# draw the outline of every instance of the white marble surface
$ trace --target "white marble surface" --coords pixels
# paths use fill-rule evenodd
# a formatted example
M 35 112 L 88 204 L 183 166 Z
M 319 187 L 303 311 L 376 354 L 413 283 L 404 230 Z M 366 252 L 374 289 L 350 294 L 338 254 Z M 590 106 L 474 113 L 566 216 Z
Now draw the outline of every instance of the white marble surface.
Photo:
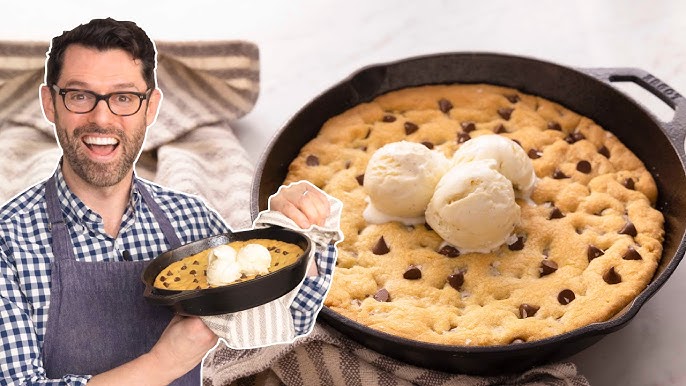
M 36 0 L 25 0 L 4 5 L 0 39 L 45 40 L 90 18 L 107 16 L 137 21 L 155 40 L 246 39 L 258 43 L 261 53 L 261 94 L 254 110 L 234 126 L 239 137 L 253 159 L 257 160 L 272 135 L 306 102 L 362 66 L 423 54 L 453 51 L 487 51 L 529 56 L 573 67 L 636 67 L 648 71 L 682 93 L 686 93 L 686 3 L 679 0 L 663 1 L 480 1 L 379 1 L 357 0 L 335 1 L 210 1 L 206 0 L 155 2 L 121 0 L 108 5 L 103 2 L 68 1 L 43 2 Z M 682 319 L 686 313 L 686 268 L 680 267 L 666 284 L 644 307 L 629 325 L 571 359 L 594 385 L 686 385 L 686 324 Z M 671 110 L 638 87 L 621 87 L 634 94 L 663 120 L 671 120 Z

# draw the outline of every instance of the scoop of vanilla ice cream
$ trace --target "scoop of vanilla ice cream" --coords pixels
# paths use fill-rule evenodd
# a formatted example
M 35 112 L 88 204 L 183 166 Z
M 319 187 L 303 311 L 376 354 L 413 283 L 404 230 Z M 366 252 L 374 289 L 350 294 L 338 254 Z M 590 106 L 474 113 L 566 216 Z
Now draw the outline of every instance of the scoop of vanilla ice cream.
M 449 166 L 448 160 L 439 152 L 430 150 L 422 144 L 405 141 L 388 144 L 378 149 L 372 156 L 369 161 L 365 172 L 363 185 L 369 197 L 369 203 L 373 208 L 366 209 L 364 214 L 366 221 L 374 223 L 387 222 L 389 218 L 402 220 L 407 218 L 410 223 L 422 222 L 425 209 L 433 194 L 434 188 Z
M 516 226 L 520 221 L 520 207 L 516 204 L 512 183 L 497 171 L 497 161 L 490 159 L 460 163 L 449 170 L 440 180 L 426 211 L 426 220 L 436 233 L 463 253 L 475 252 L 484 253 L 492 251 L 507 241 Z
M 251 243 L 240 249 L 237 255 L 237 259 L 241 272 L 247 276 L 269 273 L 269 268 L 271 264 L 271 256 L 269 250 L 262 245 Z
M 209 254 L 208 257 L 207 280 L 210 285 L 215 286 L 227 285 L 237 280 L 242 276 L 240 266 L 237 261 L 237 254 L 234 248 L 228 245 L 221 245 L 212 249 Z
M 464 143 L 454 154 L 452 160 L 452 165 L 457 165 L 462 163 L 485 159 L 492 159 L 496 161 L 496 170 L 505 176 L 511 182 L 518 197 L 528 199 L 534 189 L 537 179 L 531 160 L 526 153 L 516 142 L 503 136 L 497 135 L 483 135 L 474 138 Z

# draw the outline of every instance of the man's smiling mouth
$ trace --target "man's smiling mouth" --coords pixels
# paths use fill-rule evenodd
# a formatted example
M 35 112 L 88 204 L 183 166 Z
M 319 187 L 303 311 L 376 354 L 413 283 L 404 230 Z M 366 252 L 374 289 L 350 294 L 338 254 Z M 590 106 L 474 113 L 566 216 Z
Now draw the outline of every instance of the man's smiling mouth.
M 91 136 L 84 136 L 82 140 L 91 152 L 98 156 L 105 156 L 109 155 L 114 152 L 119 144 L 119 140 L 113 137 Z

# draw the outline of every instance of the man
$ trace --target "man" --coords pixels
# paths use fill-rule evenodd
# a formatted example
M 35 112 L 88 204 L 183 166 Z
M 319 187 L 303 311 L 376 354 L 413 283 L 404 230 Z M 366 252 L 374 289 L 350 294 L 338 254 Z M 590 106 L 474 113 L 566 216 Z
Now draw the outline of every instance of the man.
M 199 384 L 199 363 L 206 352 L 216 344 L 218 338 L 199 318 L 174 316 L 166 309 L 147 304 L 143 298 L 140 275 L 148 261 L 166 250 L 204 237 L 229 231 L 219 216 L 196 198 L 165 189 L 136 177 L 132 167 L 140 152 L 147 128 L 155 120 L 162 96 L 156 86 L 154 45 L 143 31 L 133 23 L 108 19 L 91 21 L 53 39 L 46 65 L 45 83 L 40 90 L 40 99 L 46 117 L 53 125 L 64 155 L 52 177 L 28 189 L 0 208 L 0 314 L 2 345 L 0 356 L 0 375 L 4 382 L 15 384 L 78 385 L 130 385 Z M 329 213 L 326 200 L 320 193 L 304 194 L 302 185 L 295 185 L 273 200 L 273 209 L 278 209 L 304 227 L 323 221 Z

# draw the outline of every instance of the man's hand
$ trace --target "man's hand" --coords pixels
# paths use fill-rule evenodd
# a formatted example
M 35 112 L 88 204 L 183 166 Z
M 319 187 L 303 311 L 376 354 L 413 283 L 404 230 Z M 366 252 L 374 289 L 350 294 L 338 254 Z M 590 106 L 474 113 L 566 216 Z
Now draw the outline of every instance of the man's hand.
M 176 315 L 170 322 L 157 342 L 150 351 L 150 355 L 154 356 L 165 369 L 171 374 L 177 378 L 185 374 L 199 364 L 204 356 L 217 342 L 218 338 L 204 323 L 200 318 Z
M 205 354 L 216 345 L 218 338 L 199 317 L 187 317 L 176 315 L 170 322 L 157 342 L 149 352 L 129 362 L 110 370 L 93 376 L 88 382 L 88 386 L 105 386 L 134 385 L 157 386 L 167 385 L 189 372 L 200 363 Z M 202 380 L 198 379 L 199 385 Z
M 270 200 L 270 209 L 278 211 L 290 218 L 299 226 L 304 229 L 308 228 L 313 224 L 323 226 L 330 213 L 330 205 L 325 195 L 308 182 L 302 181 L 281 188 Z

